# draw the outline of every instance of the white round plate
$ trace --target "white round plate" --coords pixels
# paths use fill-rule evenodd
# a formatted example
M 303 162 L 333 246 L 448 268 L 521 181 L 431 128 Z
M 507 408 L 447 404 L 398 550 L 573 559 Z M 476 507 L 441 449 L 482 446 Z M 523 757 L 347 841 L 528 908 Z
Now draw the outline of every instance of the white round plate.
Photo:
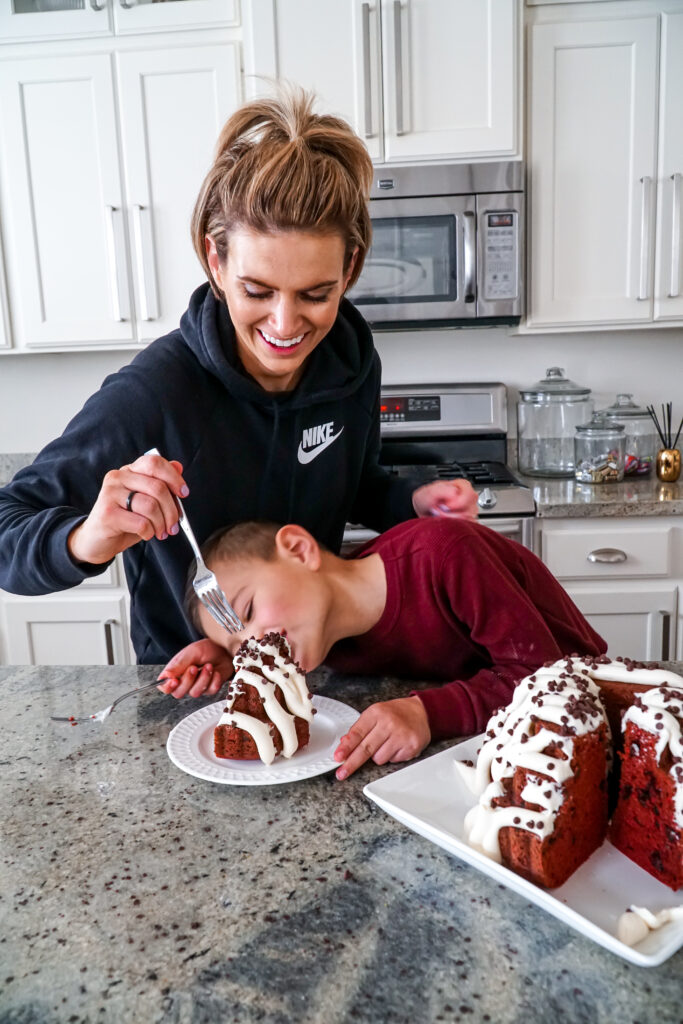
M 288 759 L 279 756 L 269 767 L 260 761 L 220 759 L 214 755 L 213 732 L 225 707 L 225 700 L 205 706 L 183 719 L 170 733 L 167 743 L 167 752 L 172 762 L 183 771 L 200 779 L 230 785 L 269 785 L 297 781 L 330 771 L 340 766 L 332 757 L 340 739 L 360 716 L 357 711 L 341 702 L 319 695 L 313 695 L 313 705 L 317 712 L 312 721 L 308 745 Z

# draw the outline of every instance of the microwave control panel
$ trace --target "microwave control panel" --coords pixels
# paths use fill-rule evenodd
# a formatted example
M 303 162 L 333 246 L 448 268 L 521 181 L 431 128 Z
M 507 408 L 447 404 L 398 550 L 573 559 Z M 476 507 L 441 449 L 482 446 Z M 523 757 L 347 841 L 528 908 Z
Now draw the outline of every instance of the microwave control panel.
M 484 235 L 484 299 L 488 301 L 515 299 L 518 295 L 518 215 L 516 211 L 491 211 L 484 214 L 483 223 Z

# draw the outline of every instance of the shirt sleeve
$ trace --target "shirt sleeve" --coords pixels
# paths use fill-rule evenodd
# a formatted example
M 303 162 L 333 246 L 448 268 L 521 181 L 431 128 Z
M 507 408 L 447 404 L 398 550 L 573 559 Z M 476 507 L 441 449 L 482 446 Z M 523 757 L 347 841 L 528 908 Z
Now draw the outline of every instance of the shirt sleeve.
M 446 614 L 450 614 L 469 630 L 471 640 L 481 651 L 481 660 L 489 663 L 465 679 L 456 679 L 433 688 L 413 692 L 423 703 L 427 713 L 433 740 L 471 735 L 483 731 L 492 713 L 509 702 L 516 684 L 546 661 L 558 659 L 563 653 L 545 619 L 526 590 L 510 570 L 483 541 L 472 535 L 465 541 L 455 542 L 443 559 L 441 600 Z M 557 582 L 548 573 L 544 605 L 555 602 L 560 616 L 565 602 L 569 614 L 577 615 L 577 611 Z M 586 633 L 585 653 L 598 653 L 592 632 L 590 637 Z
M 20 471 L 9 484 L 0 490 L 0 587 L 11 593 L 34 596 L 67 589 L 103 572 L 108 564 L 88 565 L 72 560 L 66 541 L 72 530 L 86 518 L 95 502 L 106 472 L 132 461 L 155 442 L 157 419 L 154 412 L 157 403 L 141 381 L 136 382 L 135 375 L 118 373 L 109 378 L 68 425 L 63 434 L 41 451 L 31 466 Z M 135 408 L 145 410 L 149 437 L 144 437 L 139 428 L 142 418 Z

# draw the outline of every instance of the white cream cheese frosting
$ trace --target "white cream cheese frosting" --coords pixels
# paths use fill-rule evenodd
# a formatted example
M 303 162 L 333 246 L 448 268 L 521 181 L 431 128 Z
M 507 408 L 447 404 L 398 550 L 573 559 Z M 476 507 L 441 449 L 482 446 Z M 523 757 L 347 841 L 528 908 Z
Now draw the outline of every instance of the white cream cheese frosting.
M 564 799 L 563 785 L 572 774 L 571 763 L 575 738 L 596 730 L 602 722 L 609 728 L 595 681 L 599 679 L 664 686 L 683 686 L 682 677 L 665 670 L 646 668 L 630 661 L 587 657 L 569 656 L 542 667 L 519 682 L 509 705 L 497 711 L 490 719 L 476 765 L 454 762 L 460 775 L 479 801 L 466 815 L 464 824 L 468 841 L 495 860 L 500 861 L 499 831 L 510 825 L 530 832 L 542 839 L 554 830 L 555 820 Z M 506 780 L 511 780 L 518 766 L 530 771 L 521 799 L 541 809 L 531 810 L 518 806 L 498 806 L 493 802 L 506 793 Z M 552 744 L 556 756 L 549 757 L 542 752 Z M 559 733 L 544 727 L 542 723 L 552 723 L 560 729 Z M 667 723 L 667 735 L 676 731 Z M 676 738 L 680 746 L 680 728 Z
M 291 658 L 291 649 L 287 638 L 277 633 L 268 633 L 260 641 L 254 638 L 244 641 L 234 659 L 236 672 L 229 685 L 226 707 L 216 726 L 234 725 L 248 733 L 254 739 L 260 759 L 266 764 L 271 764 L 276 756 L 276 749 L 271 730 L 271 723 L 276 727 L 282 737 L 284 757 L 290 758 L 298 748 L 295 718 L 300 717 L 310 723 L 315 712 L 303 672 Z M 250 685 L 256 689 L 261 699 L 268 721 L 263 723 L 249 714 L 233 710 L 237 697 L 244 693 L 243 685 Z M 276 696 L 277 688 L 282 692 L 286 707 L 282 707 Z

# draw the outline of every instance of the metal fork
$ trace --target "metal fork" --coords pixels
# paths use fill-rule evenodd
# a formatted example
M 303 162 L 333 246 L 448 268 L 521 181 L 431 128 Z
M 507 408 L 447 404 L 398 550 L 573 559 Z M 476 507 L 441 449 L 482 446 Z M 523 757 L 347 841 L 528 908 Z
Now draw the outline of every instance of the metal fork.
M 175 496 L 180 513 L 179 522 L 193 549 L 195 555 L 197 567 L 193 581 L 193 587 L 198 597 L 215 620 L 230 633 L 240 632 L 244 627 L 237 614 L 227 600 L 219 584 L 215 575 L 206 565 L 202 557 L 195 537 L 186 516 L 181 500 Z
M 180 498 L 173 496 L 180 511 L 179 523 L 190 543 L 196 558 L 196 570 L 193 582 L 193 587 L 198 597 L 215 620 L 230 633 L 236 633 L 243 630 L 243 624 L 234 610 L 227 600 L 219 584 L 215 575 L 206 565 L 203 559 L 197 542 L 186 515 Z M 157 448 L 152 448 L 144 454 L 161 454 Z
M 117 705 L 128 697 L 146 690 L 163 685 L 164 680 L 156 680 L 155 682 L 143 685 L 122 695 L 117 698 L 107 707 L 89 716 L 75 717 L 63 717 L 51 716 L 51 720 L 58 722 L 65 722 L 73 724 L 81 724 L 87 722 L 103 722 L 112 712 Z

